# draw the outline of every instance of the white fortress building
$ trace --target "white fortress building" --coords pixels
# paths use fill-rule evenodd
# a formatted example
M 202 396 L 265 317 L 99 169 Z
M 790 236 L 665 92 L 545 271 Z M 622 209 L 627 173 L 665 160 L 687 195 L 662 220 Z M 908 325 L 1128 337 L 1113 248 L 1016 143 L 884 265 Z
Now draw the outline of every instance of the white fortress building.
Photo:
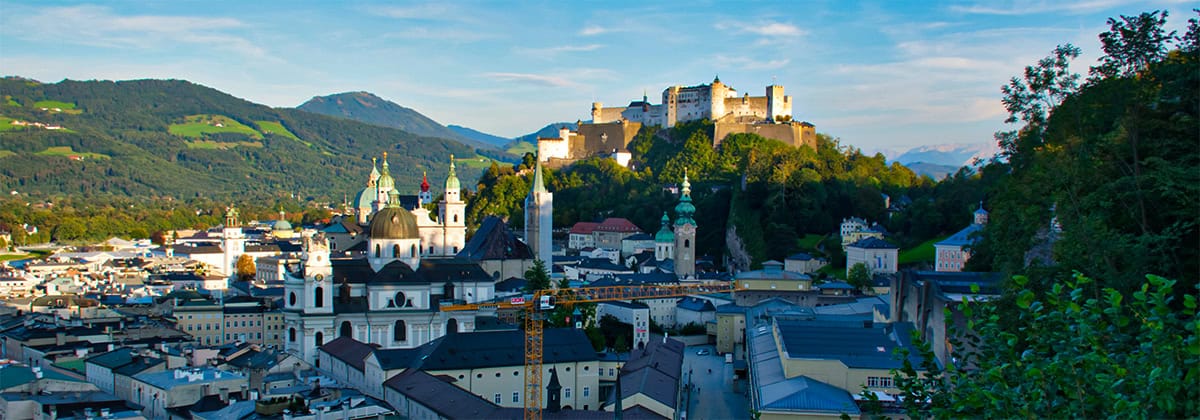
M 666 88 L 661 94 L 661 104 L 651 105 L 645 95 L 641 101 L 635 101 L 624 107 L 604 107 L 601 102 L 593 102 L 591 113 L 593 125 L 624 120 L 653 126 L 672 127 L 678 123 L 706 119 L 714 121 L 734 119 L 740 122 L 773 121 L 790 121 L 792 117 L 792 98 L 784 94 L 784 87 L 779 85 L 766 86 L 765 96 L 752 96 L 748 93 L 740 94 L 733 87 L 723 84 L 717 76 L 712 83 L 685 87 L 677 85 Z
M 624 166 L 630 161 L 629 143 L 643 126 L 673 127 L 680 123 L 702 120 L 713 121 L 713 146 L 717 147 L 729 134 L 750 133 L 781 141 L 796 147 L 807 146 L 815 148 L 816 142 L 815 128 L 811 123 L 795 121 L 793 117 L 793 99 L 785 94 L 783 85 L 766 85 L 764 97 L 740 92 L 716 78 L 712 83 L 686 87 L 677 85 L 666 88 L 661 94 L 661 104 L 651 104 L 646 95 L 622 107 L 604 107 L 601 102 L 592 102 L 590 123 L 579 123 L 576 133 L 563 127 L 556 138 L 538 138 L 538 159 L 552 167 L 557 167 L 594 156 L 609 156 Z

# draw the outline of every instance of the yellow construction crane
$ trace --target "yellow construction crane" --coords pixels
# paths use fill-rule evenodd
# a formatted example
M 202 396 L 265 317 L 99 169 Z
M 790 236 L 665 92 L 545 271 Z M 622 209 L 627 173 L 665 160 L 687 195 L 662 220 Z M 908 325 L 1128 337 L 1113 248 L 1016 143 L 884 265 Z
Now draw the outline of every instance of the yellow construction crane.
M 556 306 L 608 301 L 681 297 L 694 294 L 701 294 L 730 292 L 734 290 L 735 282 L 725 283 L 665 285 L 616 286 L 548 289 L 537 291 L 531 295 L 510 298 L 508 301 L 467 304 L 445 304 L 440 306 L 441 311 L 458 311 L 486 309 L 516 309 L 524 311 L 525 342 L 524 347 L 525 353 L 524 418 L 528 420 L 540 420 L 542 416 L 541 398 L 542 394 L 543 358 L 543 324 L 545 311 L 553 310 Z

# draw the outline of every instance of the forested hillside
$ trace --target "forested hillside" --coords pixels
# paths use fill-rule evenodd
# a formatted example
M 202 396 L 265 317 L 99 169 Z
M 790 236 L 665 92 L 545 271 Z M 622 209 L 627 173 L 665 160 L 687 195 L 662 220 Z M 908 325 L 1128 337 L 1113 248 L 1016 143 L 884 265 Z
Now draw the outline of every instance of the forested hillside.
M 471 148 L 448 140 L 419 136 L 403 131 L 289 109 L 277 109 L 255 104 L 204 86 L 177 80 L 95 81 L 66 81 L 48 84 L 19 78 L 0 79 L 0 190 L 39 194 L 98 195 L 245 198 L 295 193 L 305 197 L 338 201 L 362 188 L 372 157 L 388 151 L 397 185 L 418 185 L 424 170 L 434 179 L 445 176 L 449 154 L 464 158 L 475 156 Z M 16 121 L 62 127 L 58 129 L 12 124 Z M 470 179 L 473 173 L 459 174 Z

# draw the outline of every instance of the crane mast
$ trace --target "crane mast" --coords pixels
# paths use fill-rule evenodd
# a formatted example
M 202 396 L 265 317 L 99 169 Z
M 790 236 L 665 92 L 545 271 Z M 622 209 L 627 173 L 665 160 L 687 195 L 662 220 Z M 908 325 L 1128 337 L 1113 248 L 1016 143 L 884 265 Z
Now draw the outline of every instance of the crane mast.
M 528 297 L 515 297 L 505 301 L 465 304 L 444 304 L 439 308 L 443 311 L 460 311 L 484 309 L 518 309 L 523 311 L 525 334 L 524 418 L 528 420 L 538 420 L 542 418 L 542 394 L 544 331 L 545 311 L 552 310 L 556 305 L 624 300 L 668 298 L 699 294 L 733 292 L 736 284 L 723 282 L 669 285 L 609 286 L 574 288 L 563 288 L 538 290 Z

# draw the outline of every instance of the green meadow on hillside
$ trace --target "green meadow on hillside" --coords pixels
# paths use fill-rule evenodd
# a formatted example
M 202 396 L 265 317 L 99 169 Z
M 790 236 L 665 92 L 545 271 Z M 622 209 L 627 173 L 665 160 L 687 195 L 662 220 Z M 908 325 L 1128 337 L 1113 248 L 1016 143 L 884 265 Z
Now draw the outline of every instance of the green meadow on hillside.
M 170 124 L 168 131 L 172 134 L 192 138 L 205 138 L 208 134 L 227 133 L 243 134 L 257 140 L 262 140 L 262 134 L 252 128 L 224 115 L 200 114 L 186 117 L 183 123 Z

